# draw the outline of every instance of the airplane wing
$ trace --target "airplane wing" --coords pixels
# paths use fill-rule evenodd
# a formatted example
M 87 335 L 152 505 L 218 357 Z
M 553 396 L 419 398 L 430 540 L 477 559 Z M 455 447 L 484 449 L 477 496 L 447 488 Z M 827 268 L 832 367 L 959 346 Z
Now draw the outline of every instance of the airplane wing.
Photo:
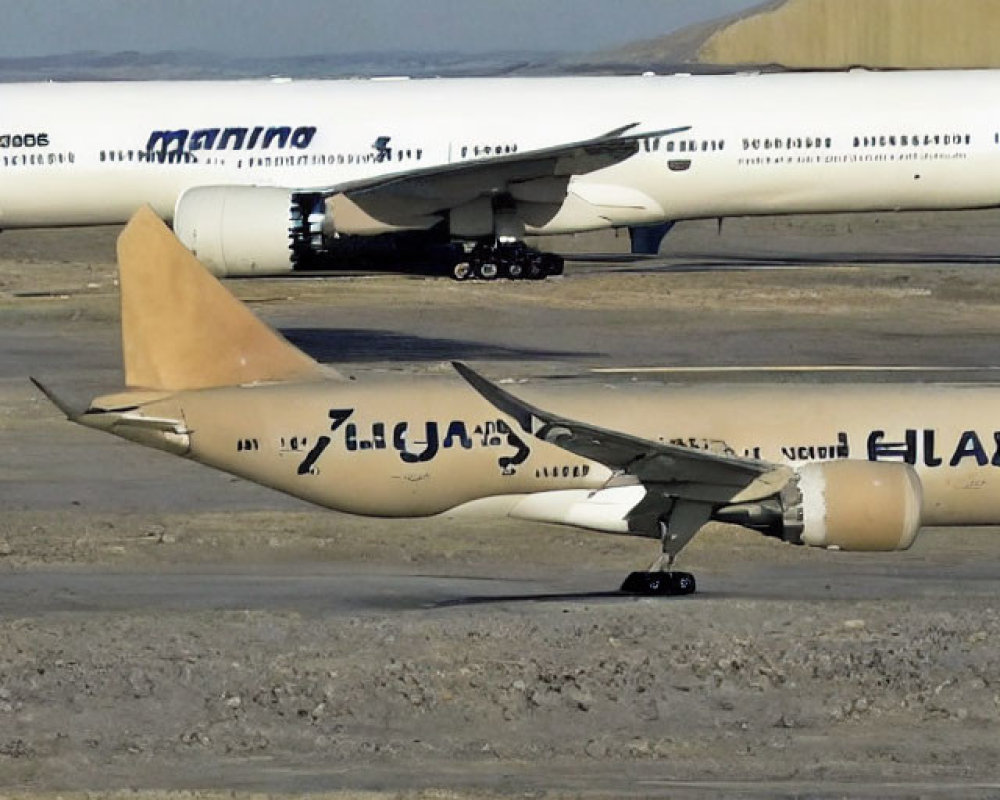
M 474 389 L 498 409 L 513 418 L 524 431 L 541 440 L 635 478 L 647 488 L 647 495 L 628 514 L 630 530 L 659 536 L 659 521 L 667 518 L 673 553 L 680 550 L 710 518 L 713 510 L 721 506 L 760 499 L 777 493 L 792 477 L 791 469 L 758 460 L 721 455 L 700 450 L 641 438 L 558 416 L 524 402 L 479 375 L 464 364 L 453 362 L 453 366 Z
M 479 198 L 502 194 L 530 202 L 562 202 L 569 179 L 575 175 L 585 174 L 624 161 L 639 151 L 642 141 L 649 138 L 669 136 L 689 130 L 690 126 L 648 131 L 637 130 L 639 123 L 631 123 L 593 138 L 545 148 L 418 169 L 309 190 L 334 199 L 346 198 L 374 218 L 386 220 L 420 218 L 469 203 Z

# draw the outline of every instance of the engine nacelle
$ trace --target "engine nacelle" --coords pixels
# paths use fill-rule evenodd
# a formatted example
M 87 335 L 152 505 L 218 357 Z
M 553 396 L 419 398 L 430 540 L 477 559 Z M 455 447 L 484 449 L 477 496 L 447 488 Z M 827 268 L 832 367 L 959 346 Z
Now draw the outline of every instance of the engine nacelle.
M 797 470 L 796 498 L 784 503 L 785 539 L 813 546 L 858 551 L 881 551 L 904 550 L 911 546 L 921 525 L 922 485 L 914 469 L 908 464 L 842 460 L 805 465 Z
M 218 277 L 285 274 L 299 268 L 323 247 L 322 226 L 325 212 L 321 196 L 298 194 L 284 188 L 245 186 L 208 186 L 191 188 L 180 195 L 175 207 L 174 230 L 181 242 L 192 251 L 211 272 Z

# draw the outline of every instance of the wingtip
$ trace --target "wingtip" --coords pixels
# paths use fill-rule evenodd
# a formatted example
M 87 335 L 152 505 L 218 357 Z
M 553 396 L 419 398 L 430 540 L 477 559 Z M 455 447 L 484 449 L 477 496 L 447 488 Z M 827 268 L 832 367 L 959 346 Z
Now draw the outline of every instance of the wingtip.
M 71 421 L 76 421 L 86 409 L 76 408 L 70 403 L 59 396 L 40 381 L 32 376 L 28 378 L 34 386 L 55 406 Z
M 458 361 L 452 361 L 451 363 L 454 369 L 458 372 L 459 376 L 473 387 L 478 392 L 491 402 L 495 402 L 493 398 L 494 393 L 500 391 L 497 386 L 496 388 L 490 381 L 462 362 Z

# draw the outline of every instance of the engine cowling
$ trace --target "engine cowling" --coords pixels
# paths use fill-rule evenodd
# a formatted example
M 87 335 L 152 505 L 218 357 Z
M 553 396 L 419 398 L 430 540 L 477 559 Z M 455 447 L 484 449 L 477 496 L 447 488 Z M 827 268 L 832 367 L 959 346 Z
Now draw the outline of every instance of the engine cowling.
M 285 274 L 303 266 L 311 256 L 323 248 L 322 227 L 324 213 L 322 197 L 298 194 L 284 188 L 245 186 L 208 186 L 191 188 L 180 195 L 175 207 L 174 230 L 181 242 L 192 251 L 207 268 L 218 277 Z
M 908 464 L 844 460 L 805 465 L 797 470 L 796 497 L 784 503 L 785 538 L 812 546 L 858 551 L 881 551 L 904 550 L 911 546 L 921 525 L 922 485 L 914 469 Z

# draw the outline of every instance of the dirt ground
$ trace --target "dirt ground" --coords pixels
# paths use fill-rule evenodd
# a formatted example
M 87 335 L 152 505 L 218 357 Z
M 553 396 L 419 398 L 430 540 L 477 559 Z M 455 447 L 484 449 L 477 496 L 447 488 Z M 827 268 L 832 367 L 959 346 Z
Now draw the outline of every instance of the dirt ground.
M 875 556 L 798 549 L 719 525 L 696 539 L 682 561 L 699 578 L 699 594 L 681 599 L 634 599 L 614 592 L 624 575 L 652 559 L 655 542 L 507 521 L 360 519 L 312 508 L 264 489 L 65 423 L 25 379 L 35 373 L 78 395 L 120 382 L 112 229 L 0 234 L 0 720 L 0 796 L 145 798 L 314 795 L 320 797 L 999 797 L 1000 780 L 1000 528 L 926 530 L 908 553 Z M 300 346 L 362 378 L 371 371 L 442 371 L 450 357 L 466 358 L 495 377 L 595 380 L 589 369 L 626 365 L 906 364 L 954 368 L 959 380 L 994 380 L 1000 361 L 1000 213 L 854 216 L 678 225 L 656 260 L 623 259 L 621 239 L 560 241 L 561 249 L 600 251 L 602 259 L 572 262 L 565 277 L 539 284 L 468 284 L 393 275 L 236 281 L 229 286 Z

